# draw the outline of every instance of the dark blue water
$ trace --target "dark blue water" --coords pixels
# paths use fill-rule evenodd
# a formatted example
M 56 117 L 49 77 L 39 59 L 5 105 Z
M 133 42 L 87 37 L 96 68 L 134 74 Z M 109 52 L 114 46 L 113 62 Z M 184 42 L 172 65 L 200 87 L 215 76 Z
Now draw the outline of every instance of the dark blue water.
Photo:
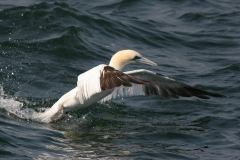
M 102 2 L 96 0 L 80 1 L 54 1 L 6 0 L 0 2 L 0 159 L 147 159 L 240 159 L 240 43 L 240 1 L 234 0 L 157 0 L 152 1 L 142 0 L 110 0 Z M 122 49 L 131 49 L 137 51 L 147 58 L 157 63 L 159 67 L 135 64 L 128 66 L 127 70 L 143 68 L 154 71 L 199 88 L 229 96 L 225 98 L 213 98 L 206 100 L 195 98 L 166 99 L 160 96 L 138 97 L 127 98 L 111 101 L 104 104 L 94 104 L 88 107 L 68 114 L 61 122 L 53 124 L 41 123 L 33 120 L 34 116 L 50 107 L 64 94 L 76 86 L 78 75 L 99 64 L 108 64 L 112 55 Z

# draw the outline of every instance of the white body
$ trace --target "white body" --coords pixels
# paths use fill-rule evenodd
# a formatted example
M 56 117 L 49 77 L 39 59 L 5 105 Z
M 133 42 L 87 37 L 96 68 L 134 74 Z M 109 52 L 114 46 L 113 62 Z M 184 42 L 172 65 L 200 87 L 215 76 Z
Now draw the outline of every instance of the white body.
M 78 76 L 78 78 L 77 87 L 73 89 L 65 94 L 49 109 L 42 114 L 40 115 L 39 120 L 40 118 L 42 122 L 48 122 L 52 121 L 54 115 L 61 111 L 63 106 L 65 112 L 77 110 L 84 107 L 88 106 L 98 101 L 99 101 L 108 95 L 112 93 L 113 90 L 111 90 L 101 91 L 100 86 L 100 75 L 103 69 L 106 65 L 102 64 L 95 67 L 87 71 Z

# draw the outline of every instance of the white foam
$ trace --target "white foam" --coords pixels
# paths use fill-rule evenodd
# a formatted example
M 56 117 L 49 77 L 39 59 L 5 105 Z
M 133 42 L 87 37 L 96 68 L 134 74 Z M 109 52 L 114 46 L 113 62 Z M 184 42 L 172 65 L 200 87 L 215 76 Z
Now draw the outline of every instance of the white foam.
M 28 108 L 23 108 L 23 103 L 16 100 L 15 100 L 7 95 L 4 94 L 3 88 L 0 84 L 0 107 L 1 109 L 5 109 L 8 113 L 9 115 L 9 113 L 13 114 L 18 117 L 24 119 L 28 120 L 32 120 L 41 122 L 45 122 L 47 123 L 48 121 L 41 119 L 43 113 L 36 112 L 34 109 Z

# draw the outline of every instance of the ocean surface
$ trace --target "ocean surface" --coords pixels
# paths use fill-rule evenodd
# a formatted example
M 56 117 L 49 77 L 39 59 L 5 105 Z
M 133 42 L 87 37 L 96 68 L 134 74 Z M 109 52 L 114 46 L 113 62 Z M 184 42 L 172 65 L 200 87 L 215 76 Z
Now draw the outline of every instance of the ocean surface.
M 240 1 L 236 0 L 110 0 L 103 1 L 93 0 L 66 0 L 62 1 L 28 0 L 0 0 L 0 159 L 47 159 L 105 159 L 110 160 L 127 159 L 207 159 L 240 159 Z M 193 97 L 176 99 L 167 99 L 160 96 L 144 96 L 119 99 L 101 104 L 97 103 L 74 112 L 69 112 L 63 120 L 57 123 L 42 123 L 33 119 L 35 115 L 44 111 L 49 108 L 65 93 L 76 87 L 78 75 L 100 64 L 108 64 L 111 57 L 116 52 L 125 49 L 132 49 L 158 64 L 158 67 L 141 64 L 134 64 L 127 67 L 125 71 L 144 68 L 164 75 L 198 88 L 228 96 L 227 98 L 214 98 L 204 100 Z

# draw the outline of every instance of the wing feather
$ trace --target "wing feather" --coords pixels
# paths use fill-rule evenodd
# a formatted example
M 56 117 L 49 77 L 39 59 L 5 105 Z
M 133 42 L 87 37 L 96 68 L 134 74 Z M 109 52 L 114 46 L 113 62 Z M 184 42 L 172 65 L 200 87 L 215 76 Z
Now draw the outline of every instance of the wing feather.
M 145 84 L 149 82 L 147 81 L 145 81 L 128 75 L 123 73 L 123 72 L 116 70 L 112 67 L 108 66 L 105 66 L 101 74 L 100 78 L 100 82 L 101 90 L 104 91 L 107 89 L 109 90 L 122 85 L 124 86 L 128 86 L 128 87 L 132 86 L 132 83 L 141 84 Z
M 115 88 L 113 92 L 109 95 L 100 101 L 102 102 L 120 97 L 134 96 L 143 95 L 157 95 L 160 93 L 163 97 L 168 98 L 172 97 L 173 98 L 179 99 L 179 96 L 186 97 L 190 97 L 194 96 L 203 99 L 209 99 L 208 95 L 209 96 L 220 97 L 226 97 L 226 96 L 219 94 L 206 91 L 193 87 L 170 78 L 154 72 L 142 69 L 141 70 L 137 70 L 125 72 L 123 73 L 126 74 L 129 80 L 129 77 L 134 79 L 134 80 L 130 81 L 132 85 L 131 87 L 127 87 L 123 86 Z M 134 84 L 136 79 L 141 80 L 146 83 L 144 84 Z

